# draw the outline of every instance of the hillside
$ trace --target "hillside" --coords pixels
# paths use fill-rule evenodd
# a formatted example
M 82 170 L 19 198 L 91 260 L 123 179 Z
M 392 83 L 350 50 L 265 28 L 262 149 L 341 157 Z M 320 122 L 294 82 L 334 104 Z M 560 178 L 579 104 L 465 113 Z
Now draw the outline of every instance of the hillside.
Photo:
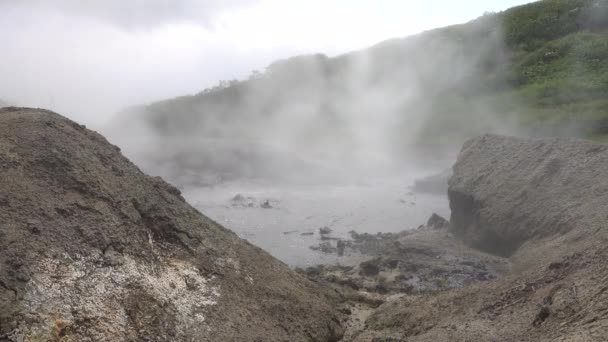
M 116 126 L 135 121 L 134 126 L 144 122 L 150 131 L 145 133 L 162 140 L 149 156 L 138 161 L 143 164 L 180 165 L 180 169 L 200 170 L 196 160 L 203 159 L 207 170 L 216 169 L 221 174 L 235 166 L 208 150 L 210 145 L 226 143 L 240 145 L 229 154 L 235 159 L 242 158 L 255 177 L 271 174 L 273 169 L 258 165 L 256 152 L 260 142 L 264 149 L 280 147 L 279 154 L 296 155 L 303 162 L 332 160 L 339 165 L 358 166 L 405 160 L 427 150 L 437 157 L 447 152 L 451 157 L 465 139 L 481 133 L 492 132 L 528 136 L 577 136 L 601 140 L 608 138 L 608 3 L 603 0 L 543 0 L 499 13 L 489 13 L 469 23 L 433 30 L 414 36 L 386 41 L 368 49 L 330 58 L 321 54 L 295 57 L 273 63 L 263 72 L 255 71 L 247 81 L 223 81 L 217 86 L 191 96 L 185 96 L 131 109 L 121 115 Z M 166 157 L 159 158 L 156 148 L 162 148 Z M 289 165 L 293 162 L 279 158 L 278 164 Z
M 102 136 L 47 110 L 7 107 L 0 111 L 0 341 L 7 341 L 300 341 L 310 340 L 333 341 L 342 333 L 337 314 L 332 307 L 332 295 L 292 271 L 285 265 L 206 217 L 186 203 L 178 190 L 161 179 L 144 174 Z

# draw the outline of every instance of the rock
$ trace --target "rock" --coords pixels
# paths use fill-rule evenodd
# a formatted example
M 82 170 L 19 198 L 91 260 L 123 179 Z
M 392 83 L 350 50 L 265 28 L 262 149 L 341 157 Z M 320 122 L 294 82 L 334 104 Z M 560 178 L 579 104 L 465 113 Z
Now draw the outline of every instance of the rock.
M 321 235 L 320 238 L 323 241 L 337 241 L 340 239 L 326 235 Z
M 388 300 L 367 317 L 364 328 L 357 334 L 357 341 L 380 341 L 388 339 L 411 341 L 476 341 L 492 335 L 499 341 L 567 341 L 585 339 L 603 341 L 608 339 L 606 320 L 608 293 L 607 241 L 608 185 L 608 146 L 574 139 L 524 139 L 488 135 L 468 141 L 463 147 L 449 183 L 449 195 L 452 212 L 450 234 L 438 229 L 418 229 L 415 234 L 398 238 L 402 246 L 389 256 L 400 261 L 398 269 L 404 272 L 394 277 L 400 283 L 410 283 L 414 293 L 426 293 L 422 296 L 403 296 Z M 395 292 L 392 272 L 386 272 L 386 263 L 380 263 L 381 269 L 378 276 L 355 281 L 368 291 L 374 280 L 386 290 Z M 429 293 L 423 289 L 433 283 Z
M 449 225 L 449 221 L 448 221 L 442 217 L 435 213 L 434 212 L 427 222 L 427 226 L 431 228 L 436 229 L 447 228 Z
M 272 205 L 271 205 L 269 200 L 267 200 L 259 206 L 264 209 L 269 209 L 273 208 Z
M 319 233 L 322 235 L 327 235 L 332 233 L 332 229 L 326 226 L 325 227 L 319 228 Z
M 230 201 L 233 207 L 244 207 L 251 208 L 255 206 L 257 201 L 256 198 L 252 197 L 246 197 L 241 194 L 236 194 Z
M 262 250 L 240 239 L 233 233 L 201 214 L 187 203 L 176 188 L 157 178 L 145 175 L 102 136 L 52 112 L 36 109 L 0 108 L 0 194 L 8 200 L 0 200 L 0 339 L 16 340 L 115 341 L 152 341 L 339 340 L 343 330 L 334 301 L 335 295 L 297 274 Z
M 453 233 L 474 247 L 503 256 L 511 256 L 526 242 L 536 243 L 543 239 L 569 234 L 574 241 L 579 237 L 586 236 L 600 230 L 608 212 L 608 146 L 575 139 L 525 139 L 491 135 L 485 135 L 465 143 L 454 167 L 454 173 L 449 182 L 449 195 L 451 211 L 451 229 Z
M 243 195 L 239 193 L 240 194 L 236 194 L 231 200 L 233 202 L 241 203 L 246 201 L 246 199 Z
M 310 236 L 314 235 L 314 232 L 304 232 L 299 235 L 303 236 Z
M 321 243 L 317 246 L 311 246 L 310 249 L 323 252 L 323 253 L 330 254 L 335 253 L 337 252 L 337 248 L 333 246 L 330 242 L 326 241 Z
M 376 258 L 371 260 L 360 263 L 359 267 L 360 271 L 359 270 L 360 275 L 369 277 L 372 276 L 376 276 L 380 272 L 380 268 L 379 263 L 380 263 L 380 259 Z
M 355 231 L 350 231 L 349 233 L 354 242 L 361 243 L 368 241 L 374 241 L 378 240 L 379 236 L 380 235 L 373 235 L 368 233 L 364 233 L 360 234 Z
M 534 322 L 533 320 L 532 325 L 538 327 L 549 317 L 551 312 L 550 311 L 549 307 L 543 305 L 535 317 Z

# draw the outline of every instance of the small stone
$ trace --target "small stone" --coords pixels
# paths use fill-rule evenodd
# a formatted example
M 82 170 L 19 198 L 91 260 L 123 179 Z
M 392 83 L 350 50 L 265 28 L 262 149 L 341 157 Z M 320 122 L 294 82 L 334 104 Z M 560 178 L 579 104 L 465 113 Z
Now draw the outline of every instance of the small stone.
M 319 228 L 319 233 L 322 235 L 327 235 L 332 233 L 332 229 L 326 226 L 325 227 Z

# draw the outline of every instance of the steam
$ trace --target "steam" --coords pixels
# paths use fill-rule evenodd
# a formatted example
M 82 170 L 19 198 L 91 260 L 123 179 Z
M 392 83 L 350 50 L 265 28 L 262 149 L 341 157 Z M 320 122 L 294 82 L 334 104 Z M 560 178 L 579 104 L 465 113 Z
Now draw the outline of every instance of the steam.
M 376 24 L 342 36 L 331 34 L 362 26 L 361 16 L 348 17 L 346 27 L 336 27 L 336 19 L 346 2 L 312 1 L 304 14 L 319 14 L 319 22 L 312 23 L 282 1 L 262 0 L 208 1 L 180 0 L 121 1 L 29 0 L 17 2 L 0 2 L 0 39 L 7 48 L 0 66 L 0 97 L 22 105 L 47 107 L 102 131 L 111 141 L 122 146 L 126 154 L 150 172 L 183 184 L 206 184 L 241 178 L 256 178 L 303 182 L 333 182 L 353 178 L 395 176 L 410 168 L 448 168 L 464 139 L 487 132 L 515 135 L 536 135 L 517 121 L 526 105 L 516 92 L 501 91 L 509 87 L 508 75 L 501 71 L 514 54 L 507 46 L 500 21 L 488 14 L 470 23 L 426 32 L 420 35 L 387 41 L 365 50 L 339 55 L 343 51 L 364 46 L 391 31 L 374 31 Z M 246 78 L 241 76 L 279 56 L 301 55 L 274 63 Z M 327 37 L 324 44 L 298 47 L 310 31 L 315 39 Z M 268 40 L 281 38 L 286 48 L 268 48 Z M 277 15 L 267 10 L 274 6 L 286 14 L 275 21 L 264 23 Z M 578 135 L 580 128 L 575 124 L 558 134 Z M 108 127 L 101 124 L 120 108 L 124 108 Z M 421 26 L 400 28 L 398 32 L 419 31 Z M 357 13 L 370 8 L 356 2 Z M 300 26 L 295 29 L 288 25 L 293 18 Z M 208 87 L 193 96 L 179 96 Z M 426 19 L 441 17 L 434 10 Z M 425 25 L 442 26 L 429 19 Z M 450 2 L 445 8 L 464 6 Z M 286 32 L 277 29 L 276 23 L 283 24 Z M 309 54 L 321 50 L 330 55 Z M 128 108 L 141 102 L 150 104 Z M 387 19 L 395 14 L 381 13 Z
M 362 51 L 331 58 L 321 54 L 299 56 L 271 64 L 262 72 L 254 72 L 247 80 L 226 82 L 195 95 L 168 100 L 130 109 L 121 115 L 121 121 L 128 117 L 134 122 L 128 126 L 145 127 L 150 140 L 147 144 L 138 143 L 131 156 L 155 172 L 179 183 L 206 183 L 242 178 L 258 178 L 276 181 L 303 182 L 333 182 L 369 177 L 383 177 L 397 175 L 407 169 L 448 168 L 464 140 L 481 133 L 492 132 L 512 134 L 521 133 L 514 116 L 497 109 L 493 96 L 478 96 L 483 91 L 485 71 L 507 61 L 510 53 L 505 44 L 499 24 L 489 16 L 468 25 L 475 32 L 465 31 L 464 26 L 437 30 L 413 37 L 389 41 Z M 513 103 L 519 100 L 512 95 L 504 95 L 500 100 Z

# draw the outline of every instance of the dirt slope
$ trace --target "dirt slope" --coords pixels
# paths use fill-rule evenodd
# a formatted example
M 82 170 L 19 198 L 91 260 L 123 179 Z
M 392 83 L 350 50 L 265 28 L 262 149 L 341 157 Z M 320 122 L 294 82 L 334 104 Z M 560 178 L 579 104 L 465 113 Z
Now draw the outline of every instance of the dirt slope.
M 387 302 L 378 308 L 365 322 L 366 330 L 351 339 L 358 341 L 608 341 L 608 211 L 608 147 L 577 140 L 549 139 L 529 140 L 487 135 L 465 143 L 455 167 L 449 190 L 452 213 L 452 232 L 471 246 L 508 257 L 512 267 L 511 273 L 495 280 L 434 294 L 405 296 Z
M 178 190 L 160 179 L 146 176 L 100 135 L 49 111 L 23 108 L 5 108 L 0 110 L 0 341 L 334 341 L 343 333 L 332 305 L 332 295 L 270 256 L 204 216 L 185 202 Z

